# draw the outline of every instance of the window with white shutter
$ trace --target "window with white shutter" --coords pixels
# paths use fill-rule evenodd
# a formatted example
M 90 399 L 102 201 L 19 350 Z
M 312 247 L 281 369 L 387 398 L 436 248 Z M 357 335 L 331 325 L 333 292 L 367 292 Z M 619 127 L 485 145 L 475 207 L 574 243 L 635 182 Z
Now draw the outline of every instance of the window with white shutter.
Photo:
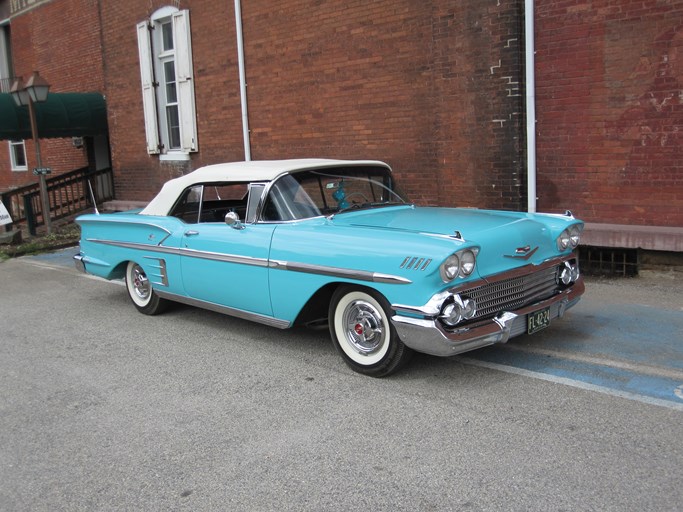
M 139 23 L 137 27 L 145 126 L 148 154 L 160 154 L 162 159 L 187 159 L 189 153 L 198 151 L 194 93 L 189 11 L 180 11 L 173 7 L 165 7 L 156 11 L 148 21 Z

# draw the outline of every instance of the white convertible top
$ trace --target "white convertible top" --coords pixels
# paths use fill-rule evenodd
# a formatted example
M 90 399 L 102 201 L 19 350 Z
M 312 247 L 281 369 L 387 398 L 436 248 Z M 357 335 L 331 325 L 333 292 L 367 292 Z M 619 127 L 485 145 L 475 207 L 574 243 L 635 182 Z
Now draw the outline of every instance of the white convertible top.
M 139 214 L 164 216 L 168 214 L 181 193 L 187 188 L 195 184 L 217 182 L 225 183 L 232 182 L 269 182 L 281 175 L 295 171 L 332 167 L 362 166 L 367 165 L 389 167 L 385 162 L 369 160 L 300 159 L 293 159 L 289 160 L 273 160 L 236 162 L 216 164 L 202 167 L 190 173 L 166 182 L 158 194 Z

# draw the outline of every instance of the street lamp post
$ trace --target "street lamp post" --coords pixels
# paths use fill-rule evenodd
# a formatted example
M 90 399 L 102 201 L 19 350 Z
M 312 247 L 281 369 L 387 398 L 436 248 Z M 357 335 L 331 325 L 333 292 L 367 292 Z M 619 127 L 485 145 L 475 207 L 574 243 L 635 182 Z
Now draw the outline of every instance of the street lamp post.
M 48 235 L 52 233 L 50 206 L 46 180 L 46 169 L 43 167 L 34 104 L 46 101 L 50 86 L 39 74 L 36 70 L 24 85 L 21 76 L 15 80 L 11 88 L 10 92 L 17 106 L 27 106 L 29 111 L 29 115 L 31 127 L 31 132 L 35 147 L 37 167 L 34 171 L 39 177 L 39 183 L 43 217 Z

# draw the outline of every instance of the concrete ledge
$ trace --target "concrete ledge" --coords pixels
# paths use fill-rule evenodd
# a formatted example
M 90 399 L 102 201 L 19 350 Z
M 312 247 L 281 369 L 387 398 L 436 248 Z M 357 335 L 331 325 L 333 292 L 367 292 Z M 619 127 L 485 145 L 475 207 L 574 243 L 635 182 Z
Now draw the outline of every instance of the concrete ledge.
M 19 245 L 22 241 L 22 232 L 16 229 L 6 232 L 4 226 L 0 227 L 0 244 Z
M 600 247 L 607 247 L 637 249 L 676 252 L 683 252 L 683 228 L 679 227 L 649 226 L 586 223 L 581 240 L 581 245 Z

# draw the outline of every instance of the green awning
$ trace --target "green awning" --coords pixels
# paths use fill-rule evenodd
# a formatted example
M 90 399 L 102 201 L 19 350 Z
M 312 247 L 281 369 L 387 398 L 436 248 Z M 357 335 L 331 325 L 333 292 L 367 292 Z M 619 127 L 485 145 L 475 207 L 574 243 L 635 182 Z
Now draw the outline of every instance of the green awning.
M 37 128 L 39 138 L 59 138 L 81 136 L 91 136 L 108 134 L 105 98 L 99 93 L 50 93 L 46 101 L 35 105 Z M 28 107 L 17 107 L 9 93 L 0 93 L 0 140 L 19 140 L 32 138 Z

